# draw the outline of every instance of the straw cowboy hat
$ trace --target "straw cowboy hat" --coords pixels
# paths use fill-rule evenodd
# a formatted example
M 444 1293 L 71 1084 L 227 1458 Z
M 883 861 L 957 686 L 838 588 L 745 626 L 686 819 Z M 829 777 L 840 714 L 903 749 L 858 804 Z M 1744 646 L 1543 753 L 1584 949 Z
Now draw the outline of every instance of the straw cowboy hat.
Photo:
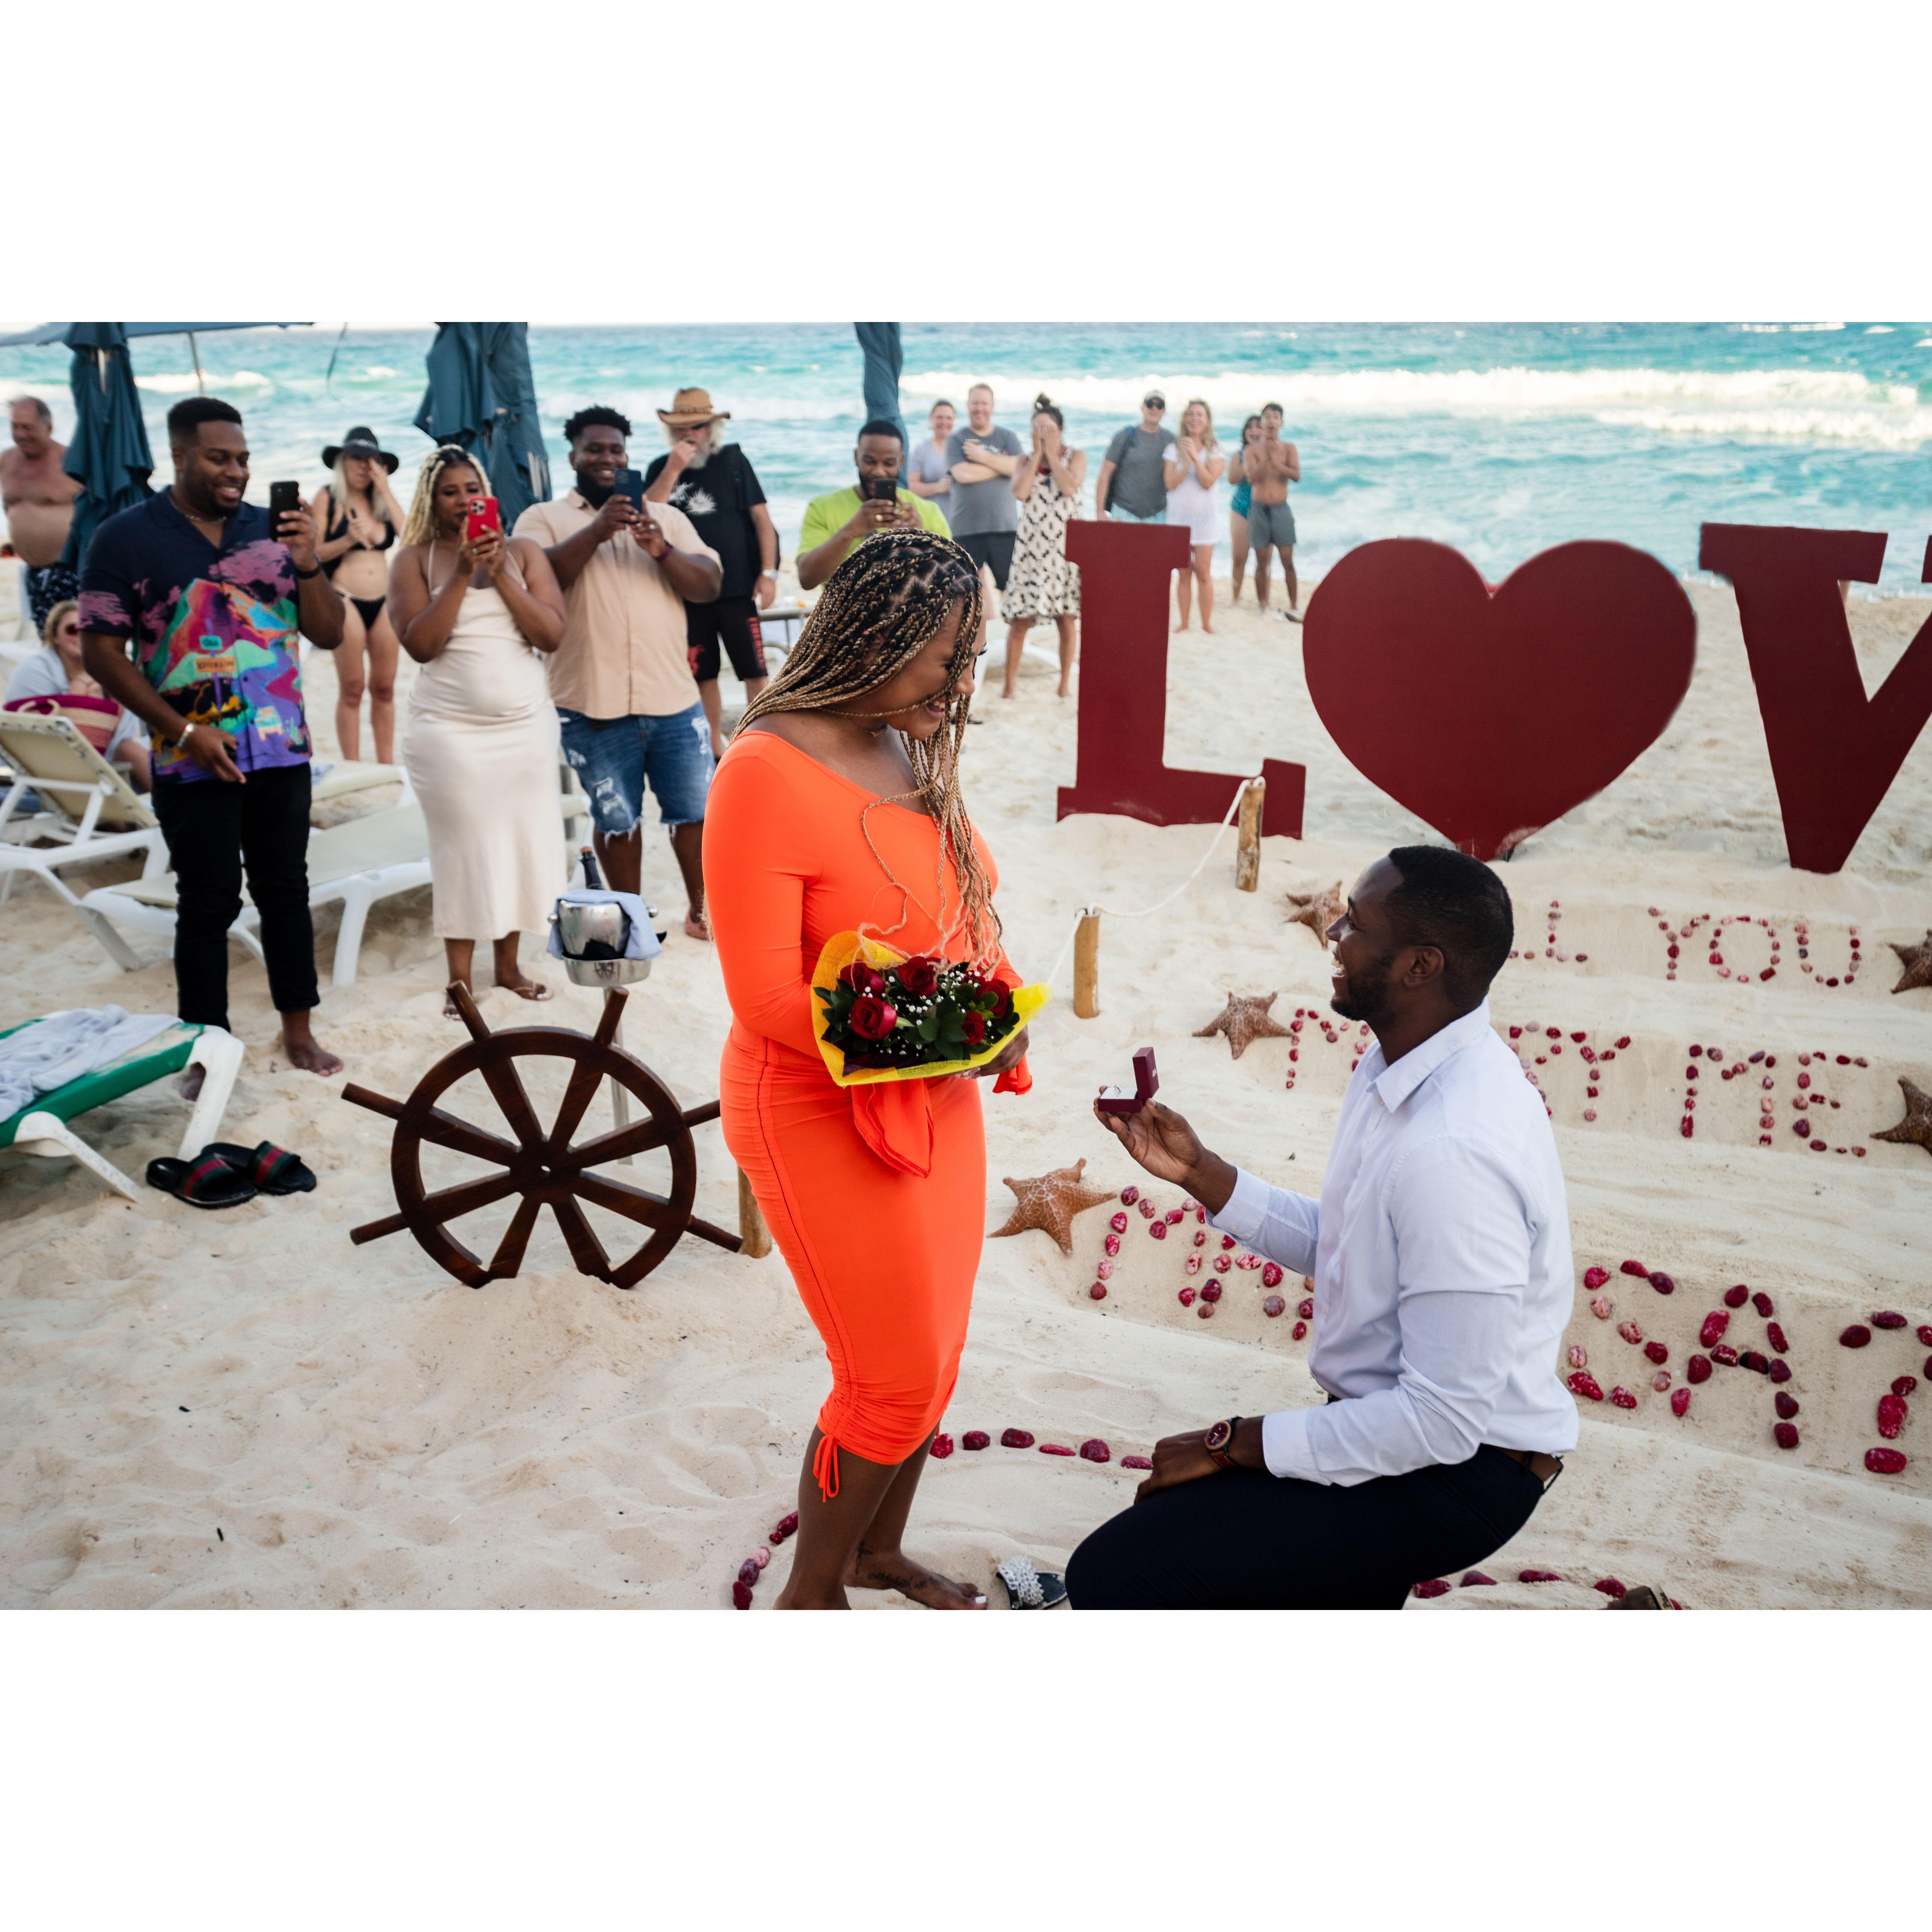
M 678 390 L 670 410 L 659 410 L 656 412 L 662 422 L 668 426 L 680 428 L 698 426 L 715 421 L 730 420 L 730 412 L 713 410 L 708 391 L 694 388 Z
M 364 425 L 352 428 L 341 445 L 326 446 L 321 453 L 323 466 L 333 470 L 342 456 L 365 458 L 380 462 L 389 474 L 394 475 L 400 460 L 398 454 L 380 449 L 372 430 Z

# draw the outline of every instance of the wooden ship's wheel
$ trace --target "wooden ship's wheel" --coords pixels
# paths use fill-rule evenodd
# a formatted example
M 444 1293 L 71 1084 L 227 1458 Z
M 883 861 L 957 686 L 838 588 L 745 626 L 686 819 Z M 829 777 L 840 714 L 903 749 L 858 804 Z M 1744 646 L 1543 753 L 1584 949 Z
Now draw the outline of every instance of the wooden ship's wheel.
M 351 1240 L 360 1245 L 406 1228 L 440 1267 L 473 1288 L 517 1275 L 541 1210 L 549 1206 L 580 1272 L 628 1290 L 657 1267 L 686 1232 L 736 1253 L 741 1238 L 692 1215 L 697 1164 L 691 1129 L 718 1117 L 717 1101 L 685 1111 L 650 1070 L 616 1042 L 627 994 L 610 988 L 594 1036 L 557 1028 L 524 1027 L 493 1034 L 464 986 L 449 989 L 472 1038 L 430 1067 L 406 1100 L 400 1102 L 350 1084 L 342 1097 L 395 1121 L 390 1165 L 399 1212 L 351 1230 Z M 543 1129 L 517 1068 L 520 1059 L 570 1062 L 567 1084 L 549 1130 Z M 438 1105 L 449 1089 L 473 1072 L 484 1081 L 514 1138 L 464 1120 Z M 484 1262 L 452 1232 L 452 1223 L 514 1196 L 522 1197 L 488 1262 Z M 579 1142 L 574 1138 L 586 1111 L 606 1079 L 637 1104 L 643 1117 Z M 428 1192 L 421 1169 L 424 1143 L 482 1160 L 500 1171 Z M 596 1170 L 657 1148 L 668 1154 L 672 1174 L 668 1193 L 659 1196 Z M 635 1251 L 614 1263 L 583 1210 L 586 1202 L 650 1231 Z

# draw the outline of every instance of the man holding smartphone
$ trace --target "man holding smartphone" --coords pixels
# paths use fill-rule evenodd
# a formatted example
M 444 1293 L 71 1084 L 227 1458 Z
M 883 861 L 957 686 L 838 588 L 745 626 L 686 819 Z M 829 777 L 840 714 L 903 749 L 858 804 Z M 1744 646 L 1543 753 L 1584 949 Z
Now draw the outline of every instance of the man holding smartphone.
M 82 564 L 80 601 L 83 664 L 104 692 L 152 729 L 153 800 L 178 884 L 174 956 L 180 1018 L 227 1029 L 227 932 L 242 910 L 243 875 L 257 910 L 270 988 L 291 1064 L 326 1077 L 344 1064 L 314 1039 L 309 1015 L 319 1000 L 307 880 L 311 747 L 301 692 L 300 636 L 332 651 L 342 640 L 344 609 L 317 561 L 316 524 L 293 484 L 271 486 L 279 514 L 244 503 L 250 459 L 240 412 L 218 398 L 196 396 L 176 404 L 167 418 L 175 477 L 171 488 L 105 520 L 89 542 Z
M 881 528 L 918 525 L 941 537 L 950 535 L 946 520 L 936 505 L 898 485 L 903 462 L 903 441 L 896 424 L 882 418 L 866 422 L 860 433 L 854 454 L 857 473 L 856 485 L 815 497 L 807 506 L 799 539 L 797 567 L 800 587 L 808 591 L 824 583 L 852 550 Z
M 644 506 L 644 480 L 628 464 L 628 418 L 601 405 L 580 410 L 564 424 L 577 486 L 560 500 L 532 504 L 518 520 L 514 534 L 543 545 L 566 598 L 566 628 L 547 667 L 566 757 L 592 804 L 594 846 L 608 885 L 622 892 L 641 890 L 643 806 L 646 784 L 659 807 L 687 892 L 686 936 L 706 941 L 701 854 L 706 800 L 713 767 L 710 734 L 687 652 L 686 604 L 716 599 L 723 578 L 718 553 L 702 542 L 683 512 L 667 502 Z

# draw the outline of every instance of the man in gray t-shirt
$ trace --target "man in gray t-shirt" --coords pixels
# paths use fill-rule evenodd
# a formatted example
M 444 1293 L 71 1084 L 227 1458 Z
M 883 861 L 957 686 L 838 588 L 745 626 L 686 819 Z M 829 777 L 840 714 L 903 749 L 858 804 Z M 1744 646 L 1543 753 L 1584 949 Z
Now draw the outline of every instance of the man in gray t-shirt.
M 1019 505 L 1012 492 L 1011 478 L 1026 451 L 1012 432 L 993 426 L 994 394 L 989 386 L 979 383 L 969 390 L 967 400 L 968 424 L 949 438 L 945 455 L 953 480 L 947 517 L 953 537 L 980 567 L 990 571 L 1000 590 L 1006 587 L 1019 519 Z
M 1144 398 L 1142 423 L 1120 430 L 1110 442 L 1101 469 L 1096 494 L 1096 516 L 1103 520 L 1164 524 L 1168 500 L 1164 468 L 1164 452 L 1178 440 L 1173 433 L 1164 427 L 1165 397 L 1160 391 L 1150 391 Z

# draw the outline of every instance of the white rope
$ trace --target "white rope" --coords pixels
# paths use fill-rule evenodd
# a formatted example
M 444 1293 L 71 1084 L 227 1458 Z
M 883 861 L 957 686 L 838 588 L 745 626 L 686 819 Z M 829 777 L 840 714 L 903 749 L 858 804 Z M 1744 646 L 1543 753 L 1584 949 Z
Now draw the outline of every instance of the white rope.
M 1076 914 L 1052 968 L 1042 983 L 1050 986 L 1054 982 L 1076 936 L 1081 920 L 1091 914 L 1103 914 L 1115 918 L 1134 919 L 1148 916 L 1162 910 L 1180 896 L 1201 874 L 1234 818 L 1249 784 L 1261 782 L 1258 776 L 1240 781 L 1227 811 L 1196 866 L 1172 892 L 1154 904 L 1135 910 L 1124 910 L 1096 904 L 1084 906 Z

